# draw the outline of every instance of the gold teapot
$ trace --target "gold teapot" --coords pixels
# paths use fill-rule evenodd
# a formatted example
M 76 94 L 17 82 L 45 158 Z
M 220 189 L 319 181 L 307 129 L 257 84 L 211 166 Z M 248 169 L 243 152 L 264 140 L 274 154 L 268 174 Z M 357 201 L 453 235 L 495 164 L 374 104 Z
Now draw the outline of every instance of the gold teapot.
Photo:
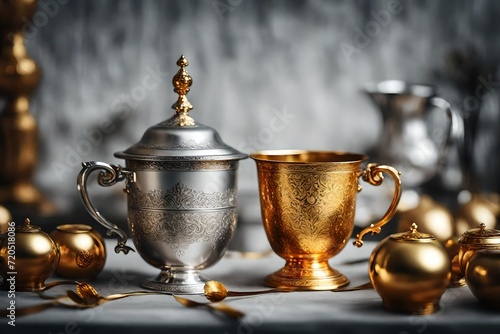
M 31 224 L 29 219 L 26 219 L 23 225 L 14 227 L 14 223 L 9 224 L 8 232 L 1 235 L 0 244 L 0 274 L 3 278 L 4 285 L 7 289 L 7 291 L 14 281 L 15 291 L 42 291 L 45 285 L 44 282 L 55 270 L 59 261 L 59 251 L 54 241 L 37 226 Z
M 439 310 L 439 300 L 449 284 L 451 276 L 451 261 L 444 246 L 432 235 L 417 231 L 417 225 L 413 224 L 409 232 L 392 234 L 380 242 L 371 254 L 369 265 L 369 275 L 371 283 L 383 301 L 383 307 L 392 311 L 423 315 L 430 314 Z
M 487 228 L 486 224 L 481 223 L 478 228 L 469 230 L 463 233 L 461 238 L 458 240 L 459 248 L 458 260 L 461 271 L 465 275 L 467 263 L 474 254 L 476 252 L 480 250 L 500 250 L 500 230 L 492 229 Z

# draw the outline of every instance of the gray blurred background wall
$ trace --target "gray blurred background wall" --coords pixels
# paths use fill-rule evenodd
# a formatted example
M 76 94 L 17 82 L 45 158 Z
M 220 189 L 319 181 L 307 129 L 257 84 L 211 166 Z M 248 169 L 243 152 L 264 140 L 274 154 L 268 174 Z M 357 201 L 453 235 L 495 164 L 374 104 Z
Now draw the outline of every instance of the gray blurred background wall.
M 40 0 L 38 12 L 25 28 L 29 54 L 38 61 L 43 70 L 43 79 L 32 99 L 32 110 L 38 120 L 41 139 L 40 158 L 36 181 L 62 213 L 81 209 L 75 183 L 81 161 L 102 160 L 111 163 L 124 163 L 113 157 L 113 152 L 124 149 L 139 140 L 146 128 L 169 117 L 175 97 L 170 80 L 178 68 L 174 63 L 182 53 L 191 61 L 188 70 L 194 81 L 189 98 L 194 107 L 191 115 L 198 121 L 216 128 L 225 142 L 247 153 L 263 148 L 297 148 L 370 152 L 376 145 L 382 129 L 381 115 L 359 89 L 367 82 L 392 79 L 432 84 L 458 109 L 468 107 L 478 74 L 493 82 L 490 94 L 481 99 L 481 118 L 479 136 L 475 150 L 476 166 L 481 175 L 489 175 L 482 188 L 498 192 L 499 117 L 495 83 L 498 79 L 500 2 L 491 0 L 462 0 L 292 1 L 210 0 L 206 1 L 112 0 Z M 242 161 L 239 180 L 241 193 L 256 193 L 257 185 L 254 162 Z M 120 189 L 93 190 L 110 199 L 107 204 L 117 202 L 117 210 L 125 216 L 124 198 Z M 452 190 L 460 187 L 459 178 L 449 177 L 442 185 Z

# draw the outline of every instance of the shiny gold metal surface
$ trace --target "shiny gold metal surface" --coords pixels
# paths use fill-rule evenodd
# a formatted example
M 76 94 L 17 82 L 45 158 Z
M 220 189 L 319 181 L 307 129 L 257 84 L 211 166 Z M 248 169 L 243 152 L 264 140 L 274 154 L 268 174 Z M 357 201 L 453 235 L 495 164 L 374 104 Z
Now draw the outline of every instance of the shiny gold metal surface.
M 473 254 L 479 250 L 500 250 L 500 230 L 490 229 L 484 224 L 480 224 L 479 227 L 465 232 L 458 241 L 459 247 L 459 252 L 458 256 L 460 269 L 464 276 L 467 263 Z
M 332 290 L 348 284 L 349 280 L 342 274 L 329 266 L 328 261 L 331 257 L 339 253 L 346 245 L 353 231 L 356 194 L 362 189 L 358 183 L 359 177 L 373 185 L 380 185 L 383 180 L 382 173 L 386 173 L 393 178 L 395 184 L 394 197 L 390 207 L 382 219 L 364 230 L 357 236 L 356 245 L 362 246 L 362 236 L 368 232 L 379 233 L 382 226 L 388 222 L 394 214 L 401 194 L 399 173 L 393 167 L 370 164 L 362 171 L 359 166 L 367 157 L 363 155 L 340 152 L 327 152 L 292 150 L 259 151 L 251 155 L 257 165 L 262 216 L 265 230 L 272 248 L 278 255 L 286 260 L 285 267 L 266 278 L 265 284 L 275 287 L 289 287 L 301 290 Z
M 204 294 L 207 299 L 212 302 L 219 302 L 223 300 L 228 297 L 242 297 L 274 293 L 279 293 L 290 292 L 295 291 L 295 289 L 287 288 L 275 288 L 267 290 L 249 291 L 229 291 L 225 285 L 218 281 L 212 280 L 205 283 L 204 290 Z
M 178 100 L 171 106 L 176 112 L 175 122 L 174 125 L 181 126 L 194 126 L 196 121 L 188 115 L 189 111 L 193 109 L 193 107 L 188 100 L 186 95 L 190 91 L 190 87 L 192 84 L 192 80 L 191 76 L 187 73 L 186 67 L 190 64 L 182 54 L 180 58 L 176 63 L 180 68 L 179 70 L 173 78 L 172 83 L 174 87 L 174 92 L 178 93 Z
M 75 282 L 76 286 L 76 292 L 71 290 L 67 290 L 65 295 L 55 297 L 39 294 L 40 297 L 51 301 L 27 307 L 16 308 L 16 317 L 24 316 L 37 313 L 56 306 L 73 309 L 86 309 L 96 307 L 110 301 L 136 296 L 151 295 L 173 295 L 169 292 L 145 291 L 136 291 L 113 294 L 106 296 L 100 295 L 93 286 L 86 282 Z M 201 303 L 174 295 L 173 296 L 175 300 L 186 307 L 191 308 L 205 307 L 212 311 L 219 312 L 224 315 L 237 319 L 243 317 L 244 313 L 226 304 L 222 303 L 213 304 L 209 303 Z M 10 311 L 2 309 L 0 312 L 0 317 L 4 317 L 8 316 Z
M 452 276 L 450 282 L 450 287 L 461 287 L 466 285 L 466 281 L 464 275 L 460 269 L 459 254 L 459 246 L 458 242 L 459 236 L 455 236 L 446 241 L 444 245 L 447 251 L 452 264 Z
M 54 211 L 54 206 L 42 196 L 32 181 L 37 161 L 37 124 L 29 109 L 29 96 L 39 83 L 41 74 L 39 66 L 28 55 L 24 44 L 23 29 L 26 21 L 30 21 L 37 6 L 37 0 L 17 0 L 15 1 L 0 1 L 0 98 L 6 102 L 0 116 L 0 203 L 30 208 L 45 213 L 50 213 Z
M 431 235 L 417 231 L 417 225 L 413 224 L 411 231 L 404 233 L 396 233 L 382 240 L 373 251 L 370 258 L 369 269 L 370 280 L 377 292 L 382 298 L 384 307 L 391 311 L 423 315 L 433 313 L 439 309 L 439 300 L 449 284 L 451 276 L 451 262 L 444 246 Z
M 44 281 L 53 273 L 57 266 L 59 259 L 59 252 L 56 245 L 52 239 L 37 226 L 31 224 L 28 218 L 23 225 L 17 226 L 13 235 L 9 232 L 8 237 L 0 239 L 0 274 L 4 279 L 4 287 L 9 284 L 6 279 L 10 277 L 9 272 L 15 271 L 15 291 L 40 291 L 44 290 Z M 15 244 L 15 253 L 12 254 L 11 242 L 13 237 Z M 15 255 L 15 258 L 9 258 L 9 255 Z M 14 262 L 14 267 L 9 266 Z
M 470 258 L 466 266 L 465 275 L 468 286 L 477 299 L 486 306 L 491 308 L 500 309 L 500 250 L 477 250 Z
M 10 212 L 4 207 L 0 205 L 0 235 L 6 233 L 8 230 L 8 224 L 11 220 L 12 218 Z
M 81 224 L 66 224 L 58 226 L 55 230 L 50 233 L 50 236 L 58 246 L 60 253 L 60 260 L 55 273 L 61 277 L 75 279 L 93 279 L 101 272 L 104 266 L 106 258 L 106 252 L 104 240 L 101 235 L 90 226 Z
M 398 226 L 397 231 L 400 232 L 408 231 L 411 227 L 413 223 L 417 224 L 419 231 L 433 235 L 436 239 L 444 245 L 452 262 L 452 277 L 450 283 L 450 287 L 459 287 L 465 285 L 465 279 L 459 268 L 458 259 L 458 237 L 456 237 L 456 228 L 453 216 L 448 208 L 432 199 L 430 196 L 424 194 L 420 196 L 418 205 L 414 208 L 398 214 Z
M 429 195 L 421 195 L 420 197 L 419 204 L 414 208 L 398 214 L 398 226 L 397 231 L 400 232 L 408 231 L 413 223 L 417 224 L 420 231 L 426 233 L 432 234 L 438 241 L 444 244 L 455 235 L 455 226 L 453 217 L 448 208 L 432 199 Z

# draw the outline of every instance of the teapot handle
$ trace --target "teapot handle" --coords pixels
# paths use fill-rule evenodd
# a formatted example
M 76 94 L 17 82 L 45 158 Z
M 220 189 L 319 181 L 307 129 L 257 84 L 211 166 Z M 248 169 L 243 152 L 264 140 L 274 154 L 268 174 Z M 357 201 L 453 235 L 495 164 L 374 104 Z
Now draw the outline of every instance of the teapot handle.
M 453 140 L 458 140 L 462 138 L 463 132 L 463 123 L 460 115 L 456 111 L 452 109 L 450 103 L 440 97 L 436 96 L 430 99 L 430 104 L 435 107 L 445 112 L 449 120 L 449 126 L 448 130 L 446 134 L 446 139 L 443 144 L 443 151 L 446 152 L 450 146 Z M 444 154 L 442 156 L 444 159 Z
M 374 163 L 369 163 L 365 169 L 359 175 L 363 181 L 367 182 L 372 185 L 377 186 L 381 185 L 384 179 L 383 173 L 387 173 L 394 181 L 394 195 L 391 203 L 388 209 L 382 218 L 375 224 L 371 224 L 360 232 L 356 237 L 356 240 L 352 243 L 360 248 L 363 244 L 363 236 L 371 231 L 372 234 L 381 232 L 381 227 L 389 222 L 395 214 L 401 197 L 401 182 L 400 175 L 401 173 L 391 166 L 385 165 L 378 165 Z
M 135 182 L 135 173 L 124 169 L 119 165 L 112 165 L 101 162 L 91 161 L 82 163 L 83 167 L 78 176 L 77 183 L 77 187 L 84 205 L 86 209 L 93 218 L 108 230 L 106 234 L 109 236 L 114 233 L 118 235 L 118 242 L 114 252 L 118 253 L 121 251 L 126 254 L 131 250 L 136 251 L 127 245 L 126 247 L 127 234 L 121 229 L 118 226 L 111 223 L 102 216 L 93 205 L 90 200 L 87 190 L 87 183 L 88 177 L 93 171 L 102 170 L 97 179 L 99 185 L 105 187 L 112 186 L 118 182 L 126 180 L 126 187 L 123 191 L 128 192 L 128 182 Z

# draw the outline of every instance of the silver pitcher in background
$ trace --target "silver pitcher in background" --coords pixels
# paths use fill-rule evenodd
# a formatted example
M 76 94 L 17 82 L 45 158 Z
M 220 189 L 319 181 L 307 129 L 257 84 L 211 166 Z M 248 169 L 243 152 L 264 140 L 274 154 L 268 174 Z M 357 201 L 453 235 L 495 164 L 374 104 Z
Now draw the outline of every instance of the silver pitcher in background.
M 379 108 L 382 114 L 384 125 L 378 149 L 378 161 L 391 165 L 402 172 L 402 181 L 406 188 L 416 188 L 436 175 L 443 161 L 453 134 L 463 128 L 460 117 L 450 108 L 450 104 L 442 98 L 437 96 L 435 87 L 426 85 L 413 85 L 397 80 L 388 80 L 377 83 L 373 83 L 365 85 L 365 91 Z M 439 118 L 437 111 L 443 115 L 445 120 Z M 433 127 L 429 125 L 434 122 L 440 124 Z
M 84 162 L 78 178 L 78 188 L 85 207 L 95 220 L 108 229 L 108 234 L 118 234 L 118 244 L 114 251 L 127 253 L 132 249 L 126 245 L 127 234 L 117 226 L 107 221 L 90 202 L 86 187 L 88 175 L 99 169 L 98 182 L 101 186 L 110 186 L 124 180 L 128 203 L 128 225 L 134 245 L 141 256 L 147 263 L 162 270 L 155 279 L 143 281 L 142 285 L 147 288 L 175 293 L 195 294 L 202 293 L 205 281 L 200 275 L 199 270 L 212 266 L 223 256 L 236 227 L 236 217 L 237 170 L 239 161 L 248 156 L 224 144 L 215 130 L 194 121 L 187 113 L 193 108 L 186 97 L 192 83 L 192 79 L 185 68 L 189 64 L 183 55 L 176 64 L 181 67 L 173 79 L 174 91 L 179 95 L 177 101 L 172 107 L 177 112 L 173 117 L 148 129 L 139 142 L 124 151 L 115 153 L 116 157 L 126 160 L 126 168 L 101 162 Z

